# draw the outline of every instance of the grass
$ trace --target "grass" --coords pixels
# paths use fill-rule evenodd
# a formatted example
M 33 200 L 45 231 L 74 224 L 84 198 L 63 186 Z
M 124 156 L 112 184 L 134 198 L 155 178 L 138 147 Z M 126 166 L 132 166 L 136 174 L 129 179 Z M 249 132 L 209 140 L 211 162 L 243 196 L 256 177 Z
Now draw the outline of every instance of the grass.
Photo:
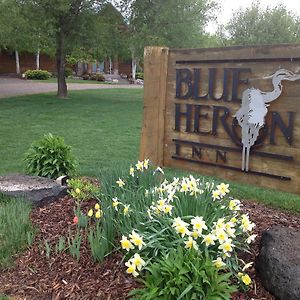
M 70 83 L 88 84 L 113 84 L 109 82 L 102 82 L 94 80 L 86 80 L 78 79 L 66 78 L 66 82 L 67 84 Z M 48 83 L 57 83 L 57 78 L 50 78 L 46 80 L 35 80 L 33 81 Z
M 9 297 L 5 296 L 7 295 L 0 294 L 0 300 L 9 300 Z
M 52 94 L 33 95 L 0 100 L 0 135 L 1 139 L 0 150 L 1 161 L 0 166 L 0 174 L 23 171 L 22 158 L 33 140 L 39 139 L 45 133 L 50 132 L 64 137 L 67 144 L 71 145 L 80 164 L 79 172 L 83 175 L 94 176 L 116 167 L 127 166 L 138 158 L 140 136 L 142 120 L 142 99 L 143 91 L 139 89 L 109 89 L 111 90 L 80 91 L 70 92 L 70 100 L 59 100 Z M 296 195 L 264 189 L 242 184 L 232 183 L 231 188 L 234 196 L 238 198 L 254 199 L 269 205 L 300 213 L 300 197 Z M 175 170 L 168 170 L 173 174 L 186 174 L 186 172 Z
M 33 241 L 34 232 L 31 223 L 29 219 L 29 214 L 31 210 L 31 205 L 27 202 L 23 200 L 17 199 L 9 198 L 0 194 L 0 269 L 10 267 L 13 262 L 11 256 L 25 248 L 29 243 Z

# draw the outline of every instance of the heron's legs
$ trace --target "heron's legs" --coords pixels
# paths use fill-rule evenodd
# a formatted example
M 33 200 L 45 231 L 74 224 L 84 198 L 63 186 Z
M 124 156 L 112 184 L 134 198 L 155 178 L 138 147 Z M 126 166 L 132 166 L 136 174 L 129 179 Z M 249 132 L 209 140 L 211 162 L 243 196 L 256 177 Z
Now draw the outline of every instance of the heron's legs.
M 246 159 L 246 168 L 245 169 L 247 173 L 249 169 L 249 161 L 250 151 L 250 147 L 247 147 L 246 150 L 247 150 Z
M 245 156 L 246 148 L 247 147 L 243 146 L 242 155 L 242 171 L 244 171 L 245 167 Z

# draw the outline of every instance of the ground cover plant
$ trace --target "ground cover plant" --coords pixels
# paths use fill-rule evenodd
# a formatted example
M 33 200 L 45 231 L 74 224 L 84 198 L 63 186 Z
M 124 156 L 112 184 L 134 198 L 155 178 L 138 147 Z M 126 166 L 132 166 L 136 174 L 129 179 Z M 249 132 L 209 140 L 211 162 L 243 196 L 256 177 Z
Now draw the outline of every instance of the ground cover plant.
M 23 250 L 34 241 L 34 233 L 35 231 L 30 221 L 29 216 L 31 209 L 31 205 L 27 202 L 21 199 L 16 199 L 5 196 L 0 193 L 0 269 L 7 268 L 13 264 L 13 260 L 12 256 L 18 252 Z
M 72 146 L 75 155 L 79 163 L 78 174 L 90 176 L 99 176 L 99 170 L 109 170 L 120 165 L 124 166 L 137 159 L 139 151 L 139 143 L 142 120 L 142 107 L 143 89 L 113 89 L 112 90 L 82 91 L 70 92 L 70 100 L 64 101 L 59 100 L 52 94 L 34 95 L 4 99 L 0 99 L 0 131 L 1 141 L 0 150 L 1 160 L 0 174 L 23 171 L 23 158 L 31 143 L 50 131 L 54 135 L 62 136 L 67 144 Z M 281 192 L 269 190 L 241 184 L 231 183 L 232 195 L 240 199 L 255 199 L 274 207 L 280 207 L 295 212 L 300 212 L 300 205 L 299 196 Z M 176 170 L 166 171 L 168 173 L 186 175 L 186 172 Z

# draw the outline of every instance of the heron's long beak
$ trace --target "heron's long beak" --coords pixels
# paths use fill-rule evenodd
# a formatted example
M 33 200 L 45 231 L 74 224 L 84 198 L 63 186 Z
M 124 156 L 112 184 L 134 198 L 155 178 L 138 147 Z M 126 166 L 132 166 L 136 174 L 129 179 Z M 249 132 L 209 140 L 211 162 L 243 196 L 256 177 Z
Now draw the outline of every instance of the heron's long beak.
M 288 79 L 288 80 L 292 81 L 299 80 L 300 78 L 300 74 L 295 74 Z
M 269 79 L 273 78 L 273 75 L 269 76 L 266 76 L 261 79 Z

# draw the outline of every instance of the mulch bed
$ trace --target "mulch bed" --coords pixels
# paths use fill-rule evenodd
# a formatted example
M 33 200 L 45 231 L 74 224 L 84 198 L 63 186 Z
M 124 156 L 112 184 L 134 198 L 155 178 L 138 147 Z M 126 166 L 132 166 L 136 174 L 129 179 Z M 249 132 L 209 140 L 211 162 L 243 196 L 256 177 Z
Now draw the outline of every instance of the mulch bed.
M 60 300 L 65 299 L 76 300 L 93 299 L 114 300 L 127 299 L 128 292 L 139 285 L 132 277 L 126 274 L 121 254 L 116 252 L 112 254 L 101 264 L 93 262 L 85 240 L 82 247 L 79 263 L 67 253 L 50 254 L 50 258 L 46 258 L 44 242 L 46 238 L 51 245 L 56 244 L 59 236 L 66 236 L 70 226 L 76 228 L 73 223 L 74 211 L 74 201 L 67 196 L 58 201 L 33 210 L 31 217 L 33 224 L 39 228 L 39 232 L 33 245 L 23 253 L 16 256 L 15 267 L 0 274 L 0 292 L 15 297 L 12 299 L 33 300 Z M 253 261 L 258 253 L 260 238 L 262 231 L 276 225 L 300 228 L 300 216 L 270 208 L 252 201 L 243 201 L 243 210 L 249 214 L 252 221 L 256 222 L 255 233 L 259 235 L 253 246 L 253 254 L 244 256 L 245 262 Z M 252 289 L 244 294 L 236 293 L 232 299 L 239 300 L 257 299 L 264 300 L 276 299 L 262 287 L 254 268 L 247 270 L 254 280 Z

